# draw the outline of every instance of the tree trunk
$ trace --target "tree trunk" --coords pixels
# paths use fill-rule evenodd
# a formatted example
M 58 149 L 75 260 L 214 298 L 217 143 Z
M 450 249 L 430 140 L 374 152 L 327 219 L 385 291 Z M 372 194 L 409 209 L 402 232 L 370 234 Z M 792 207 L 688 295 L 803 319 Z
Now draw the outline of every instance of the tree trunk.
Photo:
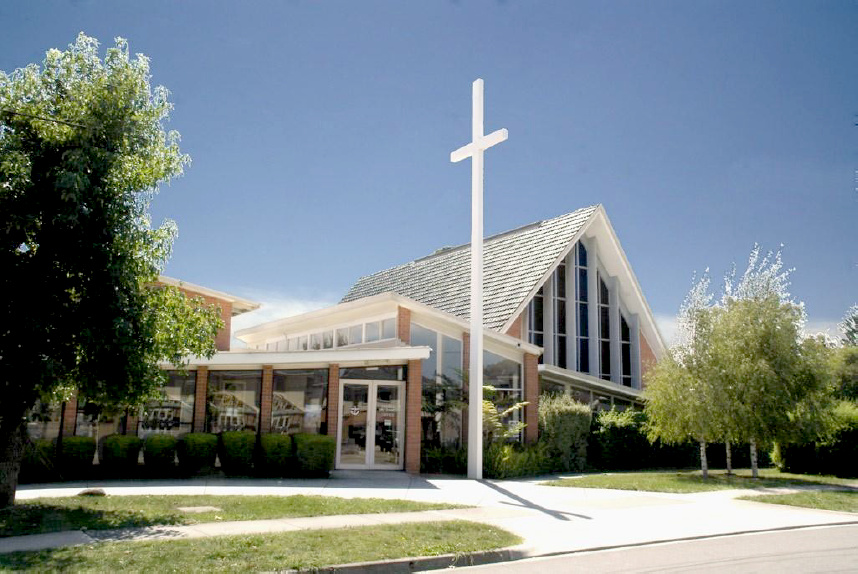
M 756 443 L 755 439 L 750 439 L 750 453 L 752 473 L 752 478 L 759 478 L 758 467 L 758 461 Z
M 23 455 L 26 437 L 26 427 L 23 418 L 14 418 L 0 419 L 0 509 L 11 506 L 14 502 L 21 462 Z
M 700 441 L 700 452 L 701 466 L 702 476 L 704 479 L 708 479 L 708 464 L 706 450 L 706 441 Z
M 726 456 L 726 462 L 727 476 L 733 476 L 732 469 L 731 445 L 729 440 L 725 442 Z

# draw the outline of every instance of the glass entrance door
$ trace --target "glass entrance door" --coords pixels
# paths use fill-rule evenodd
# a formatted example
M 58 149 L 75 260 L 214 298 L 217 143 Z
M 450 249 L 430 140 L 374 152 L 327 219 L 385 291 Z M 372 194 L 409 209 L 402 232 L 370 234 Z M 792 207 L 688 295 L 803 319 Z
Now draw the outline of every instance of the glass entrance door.
M 337 458 L 337 468 L 396 469 L 403 469 L 404 427 L 404 400 L 403 383 L 392 381 L 348 381 L 341 384 L 340 398 Z

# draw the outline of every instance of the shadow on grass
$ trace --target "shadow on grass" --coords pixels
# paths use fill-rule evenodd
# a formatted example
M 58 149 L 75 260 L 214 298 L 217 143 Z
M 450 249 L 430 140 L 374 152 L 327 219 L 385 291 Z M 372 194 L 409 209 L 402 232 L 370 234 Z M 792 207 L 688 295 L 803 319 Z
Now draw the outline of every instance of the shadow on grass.
M 103 530 L 164 525 L 175 525 L 183 523 L 183 517 L 178 514 L 160 514 L 154 517 L 130 510 L 102 510 L 88 509 L 80 507 L 39 503 L 24 503 L 0 510 L 0 537 L 5 537 L 82 529 L 95 530 Z
M 6 554 L 0 554 L 0 569 L 18 572 L 22 571 L 73 572 L 80 571 L 84 564 L 84 560 L 80 553 L 73 551 L 69 548 L 54 549 L 37 551 L 17 552 Z

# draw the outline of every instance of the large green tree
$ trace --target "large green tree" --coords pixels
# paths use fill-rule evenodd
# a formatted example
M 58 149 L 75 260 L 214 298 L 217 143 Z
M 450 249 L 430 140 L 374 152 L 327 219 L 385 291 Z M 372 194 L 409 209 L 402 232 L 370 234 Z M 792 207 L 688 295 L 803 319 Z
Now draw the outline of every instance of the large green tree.
M 171 249 L 176 227 L 170 222 L 153 230 L 148 215 L 148 203 L 160 184 L 180 175 L 188 159 L 178 148 L 178 135 L 163 128 L 172 107 L 164 87 L 151 87 L 148 59 L 141 55 L 130 57 L 126 41 L 118 39 L 101 60 L 97 41 L 82 34 L 65 51 L 49 50 L 41 66 L 31 65 L 0 76 L 0 280 L 2 287 L 2 324 L 0 342 L 0 508 L 13 502 L 25 431 L 25 414 L 38 401 L 76 388 L 83 397 L 104 403 L 135 405 L 164 382 L 158 362 L 180 363 L 191 354 L 212 355 L 214 335 L 220 324 L 217 310 L 187 299 L 176 290 L 155 283 Z

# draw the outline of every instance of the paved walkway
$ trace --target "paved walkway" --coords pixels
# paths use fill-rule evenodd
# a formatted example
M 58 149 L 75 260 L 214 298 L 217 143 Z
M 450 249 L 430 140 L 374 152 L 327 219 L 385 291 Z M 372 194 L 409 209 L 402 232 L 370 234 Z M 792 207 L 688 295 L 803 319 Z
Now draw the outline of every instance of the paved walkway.
M 335 471 L 329 479 L 301 480 L 214 479 L 83 482 L 58 485 L 22 485 L 17 492 L 17 500 L 74 495 L 86 488 L 99 487 L 109 495 L 172 494 L 286 495 L 302 494 L 336 496 L 347 498 L 371 497 L 466 504 L 477 508 L 417 512 L 210 523 L 187 526 L 172 526 L 85 533 L 78 531 L 5 538 L 0 538 L 0 553 L 90 543 L 96 540 L 183 538 L 437 520 L 465 519 L 494 525 L 519 534 L 526 542 L 518 549 L 518 556 L 538 556 L 750 532 L 835 524 L 858 524 L 858 514 L 824 511 L 736 500 L 739 495 L 785 491 L 781 489 L 746 491 L 737 490 L 684 494 L 548 487 L 538 484 L 538 480 L 508 481 L 477 481 L 448 477 L 414 476 L 399 472 Z

